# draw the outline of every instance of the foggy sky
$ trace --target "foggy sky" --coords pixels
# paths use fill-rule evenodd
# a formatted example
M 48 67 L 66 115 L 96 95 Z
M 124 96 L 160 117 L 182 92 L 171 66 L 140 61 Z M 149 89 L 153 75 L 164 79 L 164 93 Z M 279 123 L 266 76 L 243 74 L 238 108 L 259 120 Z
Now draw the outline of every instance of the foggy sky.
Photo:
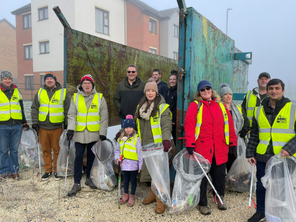
M 296 0 L 251 0 L 247 1 L 237 0 L 185 0 L 187 7 L 192 7 L 213 23 L 214 25 L 225 33 L 226 31 L 226 12 L 228 7 L 233 9 L 229 11 L 228 24 L 228 36 L 235 41 L 235 46 L 243 52 L 253 52 L 253 57 L 252 64 L 249 68 L 249 89 L 253 88 L 257 85 L 256 81 L 259 74 L 264 71 L 270 73 L 272 78 L 281 78 L 286 84 L 286 93 L 292 92 L 296 94 L 296 74 L 295 67 L 293 68 L 296 58 Z M 29 3 L 31 0 L 0 0 L 0 19 L 5 18 L 15 26 L 15 18 L 10 12 Z M 175 7 L 178 7 L 176 0 L 142 0 L 146 3 L 157 10 L 162 10 Z

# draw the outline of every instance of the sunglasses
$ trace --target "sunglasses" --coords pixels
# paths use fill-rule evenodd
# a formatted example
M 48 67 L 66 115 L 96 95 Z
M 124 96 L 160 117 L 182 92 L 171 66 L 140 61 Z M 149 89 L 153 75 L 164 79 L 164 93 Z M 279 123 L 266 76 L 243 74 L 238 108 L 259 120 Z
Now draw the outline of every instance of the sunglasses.
M 137 71 L 127 71 L 127 73 L 135 73 Z
M 204 92 L 206 89 L 207 91 L 211 90 L 211 87 L 207 87 L 202 89 L 199 91 Z

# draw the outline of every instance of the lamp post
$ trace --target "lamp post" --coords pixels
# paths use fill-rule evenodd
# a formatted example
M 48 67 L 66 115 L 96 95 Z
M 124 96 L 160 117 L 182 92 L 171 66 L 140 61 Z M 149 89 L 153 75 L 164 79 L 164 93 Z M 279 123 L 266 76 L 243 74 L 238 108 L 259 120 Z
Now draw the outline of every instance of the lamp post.
M 232 10 L 232 8 L 228 8 L 227 10 L 226 23 L 226 35 L 228 35 L 228 11 L 231 10 Z

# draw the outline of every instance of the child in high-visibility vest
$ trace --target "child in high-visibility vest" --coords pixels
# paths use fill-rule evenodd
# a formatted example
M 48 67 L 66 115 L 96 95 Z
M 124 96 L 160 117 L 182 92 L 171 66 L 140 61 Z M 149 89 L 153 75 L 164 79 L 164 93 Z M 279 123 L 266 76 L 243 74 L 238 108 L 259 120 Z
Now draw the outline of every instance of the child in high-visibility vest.
M 117 144 L 115 152 L 115 160 L 116 164 L 121 164 L 121 171 L 123 172 L 124 180 L 124 193 L 120 203 L 124 204 L 128 201 L 127 205 L 131 208 L 134 204 L 134 197 L 136 189 L 137 184 L 136 177 L 138 172 L 139 174 L 143 163 L 143 159 L 141 155 L 141 142 L 134 128 L 135 127 L 135 123 L 132 115 L 127 115 L 124 121 L 123 125 L 124 131 L 117 140 Z M 129 196 L 129 182 L 131 182 L 131 192 Z

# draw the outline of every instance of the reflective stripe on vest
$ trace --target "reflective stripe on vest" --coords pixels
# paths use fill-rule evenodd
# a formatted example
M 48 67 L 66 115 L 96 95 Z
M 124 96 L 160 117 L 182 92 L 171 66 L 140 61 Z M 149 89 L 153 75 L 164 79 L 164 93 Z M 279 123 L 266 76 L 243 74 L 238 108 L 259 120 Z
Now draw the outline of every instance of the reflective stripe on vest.
M 241 105 L 236 105 L 236 106 L 238 109 L 240 113 L 243 118 L 244 119 L 241 107 Z
M 223 114 L 224 122 L 224 132 L 226 144 L 229 145 L 229 124 L 227 112 L 225 106 L 224 107 L 223 103 L 219 102 L 219 105 Z M 202 123 L 202 122 L 203 104 L 204 103 L 202 103 L 197 114 L 197 118 L 195 130 L 195 140 L 197 140 L 200 134 L 200 130 Z M 198 105 L 198 101 L 195 100 L 194 102 Z
M 152 117 L 151 115 L 150 120 L 151 128 L 154 141 L 154 143 L 157 143 L 162 144 L 162 139 L 161 122 L 161 116 L 165 110 L 169 107 L 169 105 L 165 103 L 164 103 L 159 106 L 159 113 L 158 111 L 155 117 Z M 139 136 L 142 142 L 142 139 L 140 129 L 140 122 L 138 117 L 137 122 L 137 127 Z
M 137 149 L 136 144 L 137 146 L 137 140 L 138 136 L 137 134 L 135 135 L 124 142 L 122 139 L 120 142 L 120 147 L 121 155 L 123 155 L 123 159 L 138 160 Z
M 266 152 L 271 139 L 272 141 L 274 154 L 278 154 L 281 150 L 284 145 L 295 136 L 295 128 L 294 130 L 295 119 L 296 105 L 289 102 L 280 110 L 273 123 L 272 127 L 271 127 L 267 118 L 266 117 L 265 112 L 263 106 L 260 106 L 255 109 L 255 117 L 258 123 L 259 133 L 259 142 L 256 151 L 257 153 L 262 155 L 266 153 Z M 296 154 L 293 155 L 296 156 Z
M 77 111 L 76 122 L 76 131 L 84 131 L 86 127 L 90 132 L 99 131 L 100 127 L 100 117 L 99 112 L 102 95 L 101 93 L 96 93 L 93 98 L 92 102 L 88 110 L 87 110 L 84 97 L 80 94 L 76 93 L 73 96 L 74 103 L 76 106 Z
M 0 121 L 7 121 L 11 118 L 12 119 L 18 120 L 22 120 L 22 115 L 20 103 L 19 101 L 22 100 L 22 96 L 17 88 L 16 87 L 13 91 L 13 95 L 11 97 L 10 102 L 8 99 L 4 92 L 3 93 L 0 89 Z
M 256 107 L 257 101 L 257 96 L 253 94 L 253 91 L 251 90 L 249 91 L 248 92 L 246 98 L 246 103 L 245 105 L 247 118 L 249 119 L 250 127 L 252 127 L 252 119 L 254 115 L 254 111 Z
M 50 101 L 48 96 L 47 91 L 42 88 L 40 88 L 38 92 L 39 110 L 39 121 L 44 122 L 46 119 L 47 115 L 49 115 L 49 121 L 52 123 L 60 123 L 64 122 L 64 102 L 66 95 L 66 89 L 60 89 L 56 91 Z

